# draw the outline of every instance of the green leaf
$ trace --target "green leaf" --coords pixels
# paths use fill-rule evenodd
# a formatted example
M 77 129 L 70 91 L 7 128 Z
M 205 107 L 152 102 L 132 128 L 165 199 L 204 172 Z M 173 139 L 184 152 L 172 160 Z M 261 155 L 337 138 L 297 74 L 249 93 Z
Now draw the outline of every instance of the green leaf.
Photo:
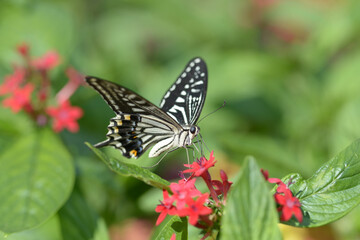
M 299 199 L 301 204 L 301 208 L 305 214 L 303 222 L 300 224 L 295 221 L 286 222 L 286 224 L 305 227 L 314 227 L 324 225 L 334 221 L 344 216 L 352 209 L 359 204 L 360 200 L 360 140 L 356 140 L 332 159 L 326 163 L 310 178 L 305 180 L 298 174 L 293 174 L 289 175 L 282 180 L 286 183 L 291 180 L 290 189 Z
M 172 216 L 167 222 L 166 220 L 158 227 L 156 229 L 151 239 L 154 240 L 169 240 L 174 233 L 176 234 L 176 239 L 179 240 L 186 240 L 188 237 L 187 218 L 181 218 L 177 216 Z
M 65 239 L 88 240 L 93 239 L 95 235 L 98 222 L 98 218 L 95 212 L 91 209 L 77 190 L 75 190 L 65 205 L 60 209 L 59 214 L 62 232 L 63 238 Z
M 0 108 L 0 133 L 1 131 L 0 140 L 0 150 L 2 151 L 6 149 L 12 145 L 16 141 L 18 137 L 34 133 L 34 125 L 31 119 L 23 113 L 14 114 L 10 109 Z
M 110 239 L 108 234 L 108 230 L 105 221 L 102 219 L 98 219 L 97 223 L 97 227 L 94 234 L 93 240 L 108 240 Z
M 275 208 L 275 203 L 273 197 L 270 193 L 265 181 L 253 157 L 245 159 L 246 161 L 239 178 L 236 183 L 232 186 L 228 200 L 224 212 L 221 229 L 222 239 L 226 239 L 262 240 L 281 239 L 281 235 L 277 225 L 278 223 L 278 215 Z
M 140 180 L 151 186 L 156 187 L 161 189 L 165 189 L 169 190 L 169 182 L 163 179 L 157 175 L 146 169 L 140 167 L 133 164 L 126 163 L 112 157 L 109 157 L 99 150 L 94 147 L 91 144 L 87 143 L 86 144 L 100 159 L 106 163 L 111 170 L 121 175 L 126 176 L 131 176 Z
M 21 139 L 16 143 L 5 151 L 0 157 L 0 197 L 1 201 L 0 208 L 0 230 L 6 233 L 10 233 L 22 231 L 39 225 L 48 219 L 61 207 L 68 197 L 71 191 L 74 180 L 74 169 L 71 157 L 68 152 L 51 130 L 47 129 L 42 129 Z
M 61 235 L 59 220 L 57 215 L 55 215 L 55 216 L 51 218 L 43 224 L 35 228 L 28 230 L 11 234 L 7 237 L 3 236 L 0 233 L 0 239 L 13 240 L 38 240 L 42 239 L 51 240 L 61 240 L 63 239 Z

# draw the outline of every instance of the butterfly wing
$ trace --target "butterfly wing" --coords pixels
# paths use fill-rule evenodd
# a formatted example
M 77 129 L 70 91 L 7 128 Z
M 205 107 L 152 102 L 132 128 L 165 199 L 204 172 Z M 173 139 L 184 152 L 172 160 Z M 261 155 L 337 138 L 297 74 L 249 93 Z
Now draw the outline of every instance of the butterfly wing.
M 201 58 L 197 57 L 189 61 L 182 73 L 179 76 L 175 82 L 168 90 L 163 97 L 160 105 L 161 109 L 183 126 L 186 125 L 191 125 L 195 124 L 199 117 L 205 101 L 207 90 L 208 75 L 206 63 Z
M 88 76 L 86 79 L 87 83 L 95 89 L 104 99 L 117 115 L 111 119 L 108 128 L 107 139 L 95 145 L 97 147 L 101 147 L 109 145 L 121 150 L 123 155 L 129 158 L 131 157 L 136 158 L 140 156 L 150 147 L 156 144 L 150 153 L 150 157 L 157 156 L 173 146 L 175 135 L 183 129 L 178 123 L 159 108 L 144 98 L 124 87 L 108 81 L 94 77 Z

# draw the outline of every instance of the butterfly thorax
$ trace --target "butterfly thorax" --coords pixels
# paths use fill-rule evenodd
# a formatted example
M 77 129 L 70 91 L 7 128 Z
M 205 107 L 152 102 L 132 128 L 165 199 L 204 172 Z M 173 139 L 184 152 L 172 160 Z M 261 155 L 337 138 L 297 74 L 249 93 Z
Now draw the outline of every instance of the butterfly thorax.
M 193 141 L 193 140 L 197 135 L 201 129 L 197 126 L 193 125 L 191 126 L 182 126 L 182 130 L 174 133 L 173 137 L 168 138 L 155 144 L 150 151 L 149 156 L 150 157 L 154 157 L 158 156 L 162 153 L 168 151 L 183 147 L 186 147 L 192 145 Z

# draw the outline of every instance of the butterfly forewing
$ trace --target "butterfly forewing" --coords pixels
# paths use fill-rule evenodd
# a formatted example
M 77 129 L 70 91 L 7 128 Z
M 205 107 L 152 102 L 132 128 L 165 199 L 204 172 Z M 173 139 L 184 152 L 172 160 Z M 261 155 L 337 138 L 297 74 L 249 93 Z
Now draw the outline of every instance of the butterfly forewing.
M 161 109 L 183 126 L 185 125 L 189 126 L 195 124 L 199 117 L 206 97 L 208 77 L 206 64 L 201 58 L 197 57 L 190 61 L 172 86 L 168 90 L 163 97 L 160 105 Z
M 86 76 L 86 80 L 90 86 L 91 86 L 100 93 L 100 94 L 112 109 L 115 113 L 120 114 L 124 113 L 131 114 L 141 114 L 152 115 L 162 119 L 171 123 L 172 124 L 177 125 L 177 122 L 176 122 L 160 109 L 149 101 L 139 95 L 128 89 L 124 87 L 106 80 L 90 76 Z
M 128 89 L 114 83 L 94 77 L 89 76 L 85 78 L 89 85 L 99 92 L 104 99 L 117 115 L 111 119 L 108 127 L 107 140 L 94 145 L 100 147 L 109 145 L 121 150 L 124 156 L 137 158 L 150 147 L 159 142 L 168 139 L 172 139 L 174 135 L 182 129 L 180 125 L 160 109 L 145 99 Z M 166 148 L 166 146 L 161 147 Z

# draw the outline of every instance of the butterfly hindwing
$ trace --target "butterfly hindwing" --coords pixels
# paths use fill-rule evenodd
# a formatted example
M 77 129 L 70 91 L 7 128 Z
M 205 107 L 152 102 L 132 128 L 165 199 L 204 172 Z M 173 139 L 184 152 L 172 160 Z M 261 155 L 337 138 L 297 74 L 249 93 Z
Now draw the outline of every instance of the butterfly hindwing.
M 163 97 L 160 105 L 161 109 L 183 126 L 186 125 L 191 125 L 195 124 L 199 117 L 206 97 L 207 87 L 207 80 L 208 76 L 207 71 L 207 67 L 205 63 L 201 58 L 197 57 L 190 61 L 172 86 L 168 90 Z
M 119 114 L 110 120 L 108 127 L 107 139 L 106 140 L 95 145 L 95 147 L 112 146 L 120 150 L 125 157 L 130 158 L 130 157 L 137 158 L 141 156 L 147 149 L 160 141 L 167 139 L 172 139 L 175 131 L 168 125 L 163 122 L 159 122 L 150 118 L 149 116 L 137 114 Z

